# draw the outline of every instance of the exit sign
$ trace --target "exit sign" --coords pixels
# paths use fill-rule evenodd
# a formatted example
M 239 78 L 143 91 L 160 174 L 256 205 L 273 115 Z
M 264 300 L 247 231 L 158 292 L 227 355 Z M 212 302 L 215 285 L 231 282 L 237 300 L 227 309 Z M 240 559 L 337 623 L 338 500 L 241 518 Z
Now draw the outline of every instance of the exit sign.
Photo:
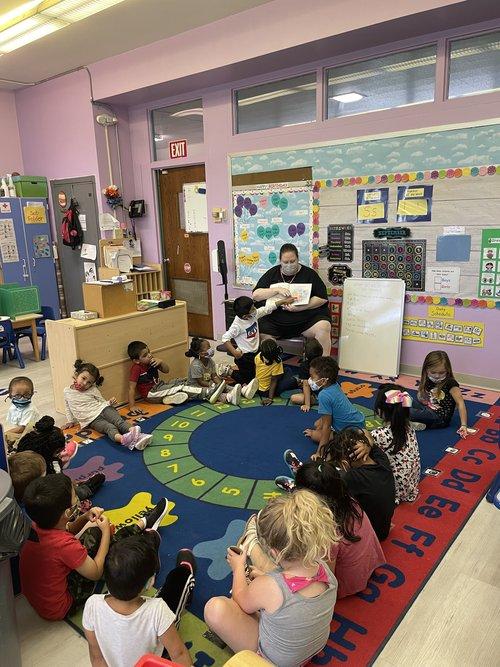
M 170 159 L 187 157 L 187 140 L 179 140 L 177 141 L 169 142 L 169 153 Z

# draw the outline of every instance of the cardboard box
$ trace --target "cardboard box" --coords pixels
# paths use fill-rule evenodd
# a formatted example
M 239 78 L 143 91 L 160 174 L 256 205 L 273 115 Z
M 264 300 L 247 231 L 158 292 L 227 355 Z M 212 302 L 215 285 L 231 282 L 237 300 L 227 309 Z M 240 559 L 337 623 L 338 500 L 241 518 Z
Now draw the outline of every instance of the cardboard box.
M 106 318 L 113 317 L 130 313 L 137 311 L 137 295 L 132 282 L 111 284 L 85 283 L 82 285 L 85 310 L 94 311 L 98 313 L 100 318 Z

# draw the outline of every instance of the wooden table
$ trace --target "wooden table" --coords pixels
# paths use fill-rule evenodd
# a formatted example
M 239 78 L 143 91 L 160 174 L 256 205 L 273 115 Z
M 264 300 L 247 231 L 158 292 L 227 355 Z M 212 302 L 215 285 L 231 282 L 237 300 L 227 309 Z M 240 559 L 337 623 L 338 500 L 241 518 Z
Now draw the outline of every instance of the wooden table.
M 35 361 L 40 361 L 40 352 L 38 344 L 37 324 L 37 320 L 41 319 L 43 315 L 39 313 L 31 313 L 19 316 L 12 320 L 12 325 L 15 330 L 30 326 L 31 330 L 34 354 Z
M 156 308 L 143 312 L 136 311 L 118 316 L 84 321 L 75 319 L 47 320 L 46 325 L 50 365 L 53 384 L 55 410 L 64 413 L 63 389 L 71 383 L 74 362 L 78 358 L 96 365 L 105 379 L 100 389 L 106 399 L 116 397 L 118 403 L 127 403 L 130 368 L 132 363 L 127 353 L 127 345 L 134 340 L 140 340 L 147 344 L 155 358 L 165 361 L 170 368 L 170 373 L 162 379 L 172 379 L 176 377 L 187 377 L 188 361 L 184 354 L 188 347 L 187 310 L 185 302 L 177 300 L 176 305 L 165 309 Z

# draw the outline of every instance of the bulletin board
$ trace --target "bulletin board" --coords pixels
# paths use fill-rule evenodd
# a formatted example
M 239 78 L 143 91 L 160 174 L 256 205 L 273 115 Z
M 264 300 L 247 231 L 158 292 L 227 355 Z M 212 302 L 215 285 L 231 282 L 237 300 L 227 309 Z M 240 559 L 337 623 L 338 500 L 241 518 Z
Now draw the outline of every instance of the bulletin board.
M 312 181 L 256 185 L 249 188 L 233 187 L 233 225 L 235 256 L 235 278 L 236 286 L 253 288 L 261 276 L 279 261 L 279 249 L 285 243 L 292 243 L 299 249 L 300 262 L 311 267 L 314 253 L 319 237 L 318 233 L 313 234 L 313 226 Z
M 327 246 L 329 225 L 354 225 L 353 258 L 349 265 L 353 277 L 382 278 L 402 278 L 407 283 L 406 291 L 414 301 L 427 294 L 443 300 L 460 297 L 461 301 L 488 300 L 488 307 L 496 307 L 494 301 L 500 301 L 500 277 L 497 291 L 496 275 L 485 284 L 485 262 L 489 260 L 500 273 L 500 242 L 500 168 L 495 166 L 431 170 L 427 171 L 325 179 L 314 183 L 313 194 L 319 206 L 318 220 L 320 257 L 319 272 L 326 285 L 329 285 L 328 271 L 332 263 L 321 249 Z M 387 189 L 387 222 L 380 222 L 381 211 L 371 225 L 366 223 L 366 219 L 359 220 L 359 191 L 366 189 Z M 410 236 L 400 240 L 390 238 L 390 230 L 396 227 L 408 228 Z M 496 240 L 497 247 L 485 247 L 483 230 L 499 231 L 487 235 L 490 244 Z M 406 245 L 411 242 L 414 246 L 412 255 L 407 248 L 397 256 L 397 247 Z M 389 232 L 389 238 L 374 238 L 375 229 Z

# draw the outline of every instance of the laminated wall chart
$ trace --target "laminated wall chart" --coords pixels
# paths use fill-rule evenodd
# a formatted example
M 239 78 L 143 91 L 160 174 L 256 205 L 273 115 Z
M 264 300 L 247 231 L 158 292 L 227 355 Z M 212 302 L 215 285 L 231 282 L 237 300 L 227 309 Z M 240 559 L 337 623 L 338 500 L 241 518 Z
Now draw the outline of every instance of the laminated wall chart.
M 306 265 L 311 266 L 313 249 L 318 246 L 318 235 L 313 239 L 312 218 L 312 185 L 309 181 L 295 184 L 268 184 L 244 189 L 240 187 L 233 189 L 233 209 L 235 252 L 236 285 L 251 288 L 267 270 L 276 265 L 279 260 L 279 249 L 285 243 L 292 243 L 299 249 L 299 261 Z

